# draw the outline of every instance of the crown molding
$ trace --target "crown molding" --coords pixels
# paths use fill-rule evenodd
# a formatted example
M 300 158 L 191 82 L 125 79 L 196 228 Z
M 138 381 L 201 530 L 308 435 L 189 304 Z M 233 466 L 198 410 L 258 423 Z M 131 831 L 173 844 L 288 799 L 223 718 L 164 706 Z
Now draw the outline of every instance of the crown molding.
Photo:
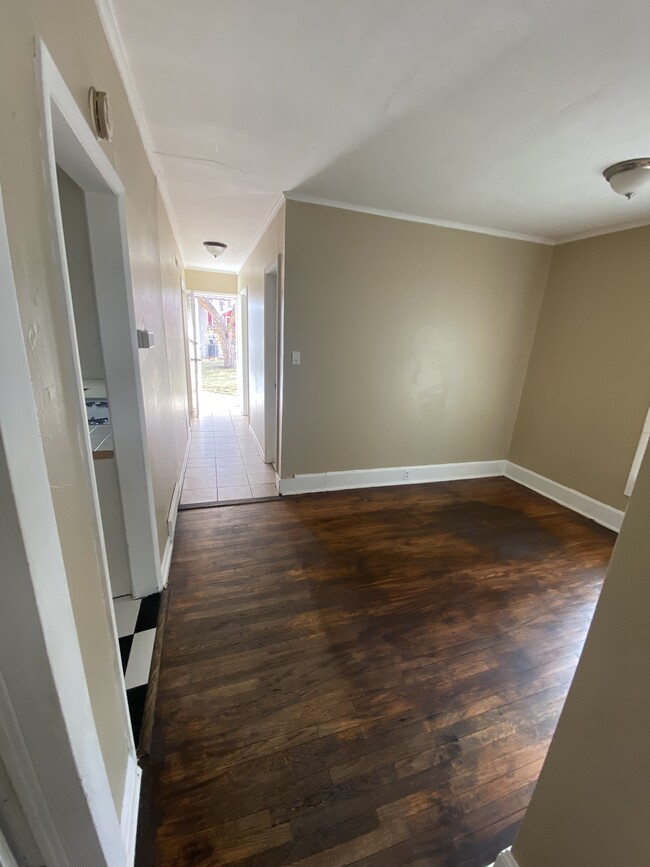
M 405 221 L 420 223 L 446 228 L 498 237 L 551 246 L 557 244 L 556 240 L 545 237 L 523 234 L 485 227 L 431 218 L 387 210 L 356 205 L 349 203 L 292 192 L 285 192 L 284 195 L 287 200 L 319 205 Z
M 196 267 L 189 265 L 185 266 L 185 270 L 188 271 L 214 274 L 214 273 L 227 275 L 228 276 L 237 276 L 237 270 L 232 270 L 213 268 L 214 269 L 203 267 Z
M 646 217 L 635 221 L 624 224 L 617 224 L 577 234 L 556 240 L 555 244 L 558 246 L 573 242 L 615 233 L 623 232 L 628 230 L 650 226 L 650 217 Z
M 156 155 L 150 131 L 135 83 L 125 47 L 119 29 L 111 0 L 94 0 L 108 44 L 120 77 L 150 166 L 156 181 L 170 224 L 173 235 L 184 267 L 184 260 L 180 237 L 180 232 L 166 184 L 162 167 Z
M 561 238 L 551 238 L 432 218 L 382 209 L 355 205 L 350 203 L 293 192 L 286 192 L 279 195 L 246 252 L 242 265 L 236 271 L 223 273 L 238 273 L 250 256 L 285 200 L 314 204 L 423 224 L 546 245 L 555 246 L 650 225 L 648 217 L 630 223 L 613 225 Z M 167 187 L 162 168 L 155 151 L 151 134 L 137 90 L 124 44 L 119 29 L 111 0 L 94 0 L 115 63 L 123 85 L 149 163 L 158 187 L 184 267 L 184 260 L 180 239 L 180 232 Z
M 236 272 L 238 275 L 252 254 L 256 247 L 287 198 L 286 194 L 282 193 L 278 195 L 271 208 L 249 246 L 240 266 Z

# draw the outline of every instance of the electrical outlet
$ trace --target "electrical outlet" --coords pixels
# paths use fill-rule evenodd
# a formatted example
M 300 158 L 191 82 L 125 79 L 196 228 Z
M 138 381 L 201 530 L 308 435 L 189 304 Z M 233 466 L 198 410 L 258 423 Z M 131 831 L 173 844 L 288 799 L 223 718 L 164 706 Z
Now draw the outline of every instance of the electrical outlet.
M 403 473 L 403 480 L 409 480 L 410 478 L 411 471 L 409 470 L 404 470 Z

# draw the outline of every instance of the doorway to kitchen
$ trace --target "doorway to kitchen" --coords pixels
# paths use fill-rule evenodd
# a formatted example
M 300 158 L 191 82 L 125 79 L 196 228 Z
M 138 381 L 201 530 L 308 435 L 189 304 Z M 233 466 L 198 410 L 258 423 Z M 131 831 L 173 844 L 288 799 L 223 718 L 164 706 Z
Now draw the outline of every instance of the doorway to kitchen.
M 155 333 L 136 327 L 127 242 L 124 187 L 42 44 L 39 52 L 43 86 L 43 137 L 51 224 L 54 228 L 57 278 L 59 285 L 55 314 L 60 325 L 63 364 L 70 396 L 70 409 L 78 434 L 79 483 L 87 495 L 93 539 L 86 543 L 96 557 L 101 585 L 96 588 L 94 598 L 86 586 L 83 611 L 91 604 L 102 604 L 113 641 L 105 648 L 121 689 L 120 704 L 134 761 L 154 644 L 156 613 L 162 587 L 161 558 L 156 524 L 138 351 L 155 347 Z M 79 538 L 62 536 L 64 555 L 78 556 Z M 97 654 L 96 646 L 81 650 Z

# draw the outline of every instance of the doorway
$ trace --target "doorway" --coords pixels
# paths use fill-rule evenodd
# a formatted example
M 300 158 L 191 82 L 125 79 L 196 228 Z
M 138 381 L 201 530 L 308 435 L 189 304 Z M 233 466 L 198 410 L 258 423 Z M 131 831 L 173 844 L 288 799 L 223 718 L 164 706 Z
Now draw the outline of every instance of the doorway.
M 2 290 L 3 402 L 0 467 L 2 497 L 3 561 L 8 567 L 0 632 L 4 640 L 0 676 L 0 755 L 46 863 L 106 865 L 133 861 L 140 781 L 121 668 L 83 386 L 60 203 L 57 169 L 63 170 L 84 193 L 97 306 L 103 347 L 112 340 L 111 353 L 105 354 L 107 384 L 117 395 L 117 405 L 128 404 L 134 387 L 130 373 L 138 370 L 133 335 L 123 187 L 42 42 L 37 41 L 37 69 L 40 86 L 44 200 L 51 229 L 51 263 L 47 293 L 48 312 L 56 330 L 57 389 L 51 395 L 68 414 L 73 437 L 52 437 L 48 413 L 37 414 L 6 240 L 0 225 L 0 286 Z M 113 429 L 116 448 L 128 432 L 128 416 L 118 411 Z M 148 565 L 143 547 L 135 547 L 132 564 Z M 35 364 L 40 346 L 32 333 L 27 339 Z M 40 389 L 37 400 L 46 400 L 49 391 Z M 63 461 L 52 444 L 57 439 Z
M 113 598 L 131 595 L 133 588 L 120 486 L 115 455 L 107 391 L 105 367 L 94 284 L 93 268 L 88 231 L 88 220 L 84 192 L 61 167 L 57 164 L 57 181 L 59 204 L 66 254 L 66 261 L 73 311 L 75 336 L 83 384 L 84 400 L 89 430 L 92 462 L 99 503 L 103 535 Z
M 190 508 L 202 505 L 220 505 L 278 496 L 275 468 L 268 465 L 249 426 L 249 420 L 242 410 L 245 363 L 241 327 L 245 323 L 247 310 L 246 295 L 222 295 L 193 292 L 188 294 L 188 355 L 194 403 L 199 409 L 193 420 L 192 439 L 180 502 L 180 508 Z
M 161 563 L 144 412 L 139 353 L 154 347 L 156 336 L 144 327 L 137 332 L 127 244 L 124 187 L 43 46 L 44 139 L 51 224 L 54 228 L 58 289 L 55 302 L 60 329 L 64 373 L 71 397 L 69 410 L 76 428 L 80 483 L 88 503 L 93 544 L 101 585 L 98 603 L 104 608 L 109 628 L 101 656 L 113 670 L 121 714 L 125 711 L 129 746 L 134 752 L 143 712 L 155 636 L 154 616 L 162 586 Z M 77 615 L 86 644 L 81 648 L 91 657 L 100 656 L 98 640 L 85 626 L 91 591 L 84 586 L 84 603 L 79 603 Z M 64 555 L 75 556 L 81 545 L 75 537 L 65 537 Z M 106 711 L 106 688 L 100 698 L 98 688 L 95 703 Z
M 44 437 L 37 414 L 19 310 L 0 193 L 0 397 L 4 408 L 0 420 L 0 550 L 3 564 L 2 601 L 0 608 L 0 863 L 95 864 L 102 867 L 133 858 L 140 774 L 128 728 L 125 702 L 115 710 L 122 716 L 128 759 L 122 806 L 114 799 L 105 763 L 104 740 L 93 705 L 93 685 L 84 666 L 84 644 L 75 616 L 43 445 Z M 104 695 L 110 695 L 113 685 L 108 677 L 100 683 Z M 95 645 L 101 647 L 102 634 L 95 635 Z
M 106 553 L 106 569 L 113 598 L 129 594 L 137 599 L 160 591 L 162 579 L 146 433 L 132 293 L 127 265 L 121 183 L 109 162 L 100 168 L 91 162 L 85 143 L 74 137 L 60 108 L 52 102 L 52 148 L 51 181 L 53 221 L 57 229 L 60 274 L 62 287 L 61 303 L 68 329 L 68 367 L 79 396 L 77 423 L 82 433 L 87 479 L 93 490 L 100 546 Z
M 236 410 L 235 414 L 240 414 L 240 397 L 238 393 L 238 370 L 240 365 L 238 355 L 238 323 L 237 296 L 213 295 L 194 293 L 196 331 L 196 355 L 198 356 L 201 394 L 200 401 L 213 410 L 221 407 L 230 410 Z

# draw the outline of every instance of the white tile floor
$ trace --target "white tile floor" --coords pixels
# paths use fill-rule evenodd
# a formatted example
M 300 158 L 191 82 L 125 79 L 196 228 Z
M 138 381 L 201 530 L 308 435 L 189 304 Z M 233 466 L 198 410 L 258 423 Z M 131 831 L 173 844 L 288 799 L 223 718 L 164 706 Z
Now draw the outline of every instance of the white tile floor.
M 180 503 L 186 505 L 207 502 L 220 502 L 274 496 L 278 496 L 274 471 L 271 465 L 264 463 L 248 428 L 248 419 L 241 414 L 233 398 L 203 393 L 200 402 L 200 416 L 193 425 L 192 440 Z

